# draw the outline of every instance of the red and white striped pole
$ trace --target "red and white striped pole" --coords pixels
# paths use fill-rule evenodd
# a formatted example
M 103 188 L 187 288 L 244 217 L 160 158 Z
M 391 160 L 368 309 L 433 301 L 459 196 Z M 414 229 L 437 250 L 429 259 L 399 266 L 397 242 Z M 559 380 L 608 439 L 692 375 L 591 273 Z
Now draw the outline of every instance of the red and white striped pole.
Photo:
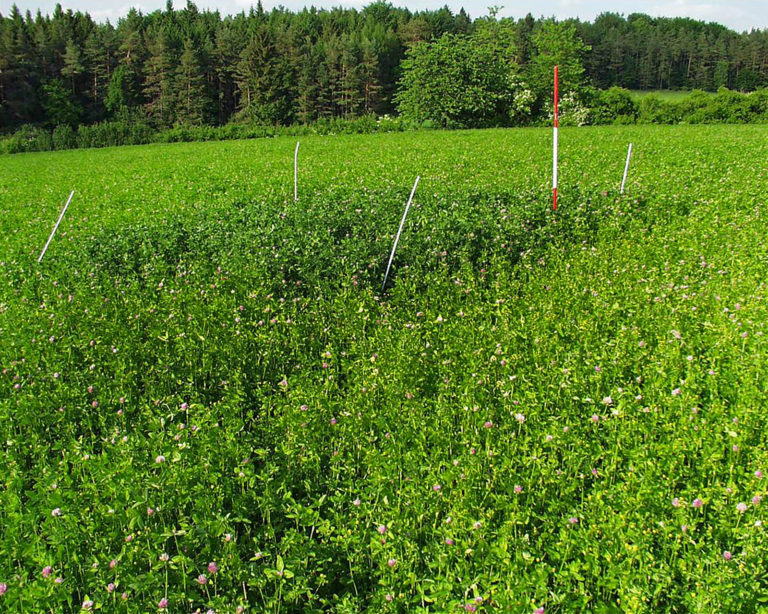
M 553 210 L 557 210 L 557 197 L 558 175 L 558 135 L 559 113 L 558 108 L 559 104 L 558 85 L 558 66 L 554 66 L 554 124 L 553 147 Z

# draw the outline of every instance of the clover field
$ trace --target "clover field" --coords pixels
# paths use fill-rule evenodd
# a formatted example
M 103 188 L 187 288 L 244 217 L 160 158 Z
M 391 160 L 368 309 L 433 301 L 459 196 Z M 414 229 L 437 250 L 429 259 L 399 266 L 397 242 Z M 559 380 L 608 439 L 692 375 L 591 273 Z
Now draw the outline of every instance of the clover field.
M 298 202 L 293 202 L 293 138 L 27 154 L 0 158 L 0 611 L 13 614 L 103 612 L 329 613 L 492 612 L 768 612 L 768 498 L 768 369 L 767 126 L 641 127 L 561 129 L 560 208 L 551 212 L 551 133 L 540 129 L 420 133 L 302 138 Z M 381 284 L 395 233 L 416 175 L 421 177 L 384 293 Z M 71 189 L 76 195 L 41 265 L 36 260 Z M 625 195 L 618 191 L 629 141 L 635 148 Z

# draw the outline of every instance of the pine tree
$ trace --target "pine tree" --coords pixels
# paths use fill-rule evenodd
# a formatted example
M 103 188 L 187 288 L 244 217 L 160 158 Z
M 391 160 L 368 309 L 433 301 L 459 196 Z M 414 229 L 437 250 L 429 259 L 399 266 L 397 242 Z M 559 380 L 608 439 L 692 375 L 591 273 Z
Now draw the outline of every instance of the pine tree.
M 90 100 L 88 112 L 90 121 L 97 121 L 103 117 L 105 99 L 110 78 L 116 64 L 117 41 L 114 29 L 108 24 L 103 28 L 97 28 L 93 30 L 85 42 L 84 53 L 84 63 L 89 76 L 88 91 L 88 96 Z
M 200 125 L 206 118 L 206 110 L 209 104 L 209 97 L 205 81 L 196 50 L 192 41 L 187 39 L 184 44 L 184 48 L 179 60 L 179 65 L 176 71 L 176 82 L 175 93 L 177 102 L 176 109 L 176 121 L 182 124 Z
M 115 114 L 126 109 L 129 109 L 137 104 L 138 95 L 136 89 L 136 76 L 130 65 L 120 64 L 113 72 L 110 78 L 105 102 L 105 106 L 111 113 Z
M 365 104 L 363 91 L 364 89 L 361 68 L 361 51 L 355 36 L 349 36 L 343 46 L 341 61 L 340 89 L 338 93 L 338 103 L 343 117 L 353 117 L 361 115 Z
M 44 96 L 43 101 L 43 106 L 46 112 L 47 122 L 52 126 L 63 124 L 75 126 L 78 123 L 82 112 L 82 107 L 75 99 L 73 94 L 60 79 L 55 79 L 44 86 L 43 89 Z
M 225 123 L 234 113 L 237 107 L 236 92 L 237 92 L 236 83 L 237 66 L 240 50 L 240 34 L 231 23 L 224 23 L 216 30 L 213 54 L 215 66 L 215 72 L 217 97 L 218 121 L 221 124 Z
M 323 73 L 321 78 L 322 86 L 320 98 L 323 112 L 325 116 L 338 117 L 344 113 L 343 104 L 343 67 L 342 62 L 343 52 L 342 43 L 340 37 L 333 35 L 325 40 L 323 45 L 324 51 Z
M 240 94 L 240 116 L 246 117 L 269 123 L 275 123 L 278 119 L 278 98 L 280 91 L 280 84 L 273 37 L 267 26 L 259 26 L 242 52 L 238 63 L 236 75 L 237 83 Z
M 316 76 L 317 80 L 316 93 L 316 118 L 328 118 L 333 116 L 334 112 L 333 100 L 334 98 L 334 75 L 336 70 L 335 66 L 331 67 L 327 57 L 325 43 L 318 43 L 315 48 L 316 50 Z
M 62 75 L 70 79 L 71 87 L 74 96 L 76 93 L 76 78 L 83 74 L 84 70 L 82 54 L 79 48 L 71 38 L 67 41 L 64 57 L 64 65 L 61 71 Z
M 306 37 L 295 60 L 296 64 L 297 84 L 296 115 L 298 120 L 303 123 L 310 123 L 318 118 L 319 110 L 318 96 L 320 87 L 319 67 L 322 61 L 321 47 L 312 43 L 311 37 Z
M 361 62 L 359 66 L 359 74 L 362 85 L 363 103 L 363 113 L 368 114 L 376 112 L 379 108 L 381 91 L 382 90 L 379 79 L 379 65 L 377 56 L 370 41 L 365 41 L 363 45 Z
M 174 86 L 174 71 L 175 61 L 173 48 L 165 29 L 161 27 L 160 31 L 148 40 L 148 47 L 149 55 L 144 67 L 144 80 L 143 93 L 147 102 L 145 106 L 149 115 L 161 126 L 170 125 L 173 114 L 174 102 L 173 98 Z
M 118 34 L 121 40 L 119 48 L 121 56 L 120 63 L 125 65 L 131 67 L 133 73 L 138 75 L 142 66 L 146 52 L 146 46 L 143 36 L 143 17 L 136 9 L 132 8 L 124 19 L 120 20 L 118 28 Z
M 39 75 L 35 69 L 35 53 L 24 19 L 14 4 L 10 18 L 7 20 L 0 39 L 0 92 L 2 92 L 4 125 L 11 125 L 34 121 L 39 117 L 40 104 L 37 94 Z

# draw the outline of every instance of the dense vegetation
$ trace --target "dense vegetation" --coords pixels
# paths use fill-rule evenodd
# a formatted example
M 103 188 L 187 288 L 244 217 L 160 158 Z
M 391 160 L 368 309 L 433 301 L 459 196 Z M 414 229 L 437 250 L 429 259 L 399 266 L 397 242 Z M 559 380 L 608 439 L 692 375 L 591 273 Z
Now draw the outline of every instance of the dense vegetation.
M 492 102 L 485 117 L 477 112 L 476 97 L 458 96 L 454 99 L 429 97 L 411 97 L 407 104 L 413 105 L 409 112 L 426 114 L 421 120 L 406 119 L 402 116 L 376 118 L 369 116 L 352 119 L 321 119 L 307 125 L 271 126 L 247 123 L 231 123 L 224 126 L 195 126 L 183 125 L 158 131 L 145 121 L 109 121 L 76 128 L 62 124 L 51 130 L 29 125 L 0 140 L 0 153 L 13 153 L 155 143 L 232 140 L 290 135 L 300 137 L 310 135 L 386 133 L 417 129 L 423 130 L 447 124 L 453 127 L 482 124 L 486 120 L 512 118 L 532 99 L 511 94 L 505 100 L 511 104 L 504 109 L 497 103 L 505 101 L 503 88 L 496 97 L 491 93 L 486 99 Z M 645 93 L 641 96 L 623 89 L 614 87 L 604 91 L 592 91 L 587 102 L 568 96 L 560 110 L 560 125 L 651 124 L 739 124 L 768 122 L 768 88 L 746 94 L 723 89 L 714 94 L 697 90 L 686 95 L 657 92 Z M 436 71 L 438 86 L 455 87 Z M 433 113 L 437 121 L 429 118 Z
M 532 612 L 759 612 L 768 597 L 766 515 L 768 363 L 766 347 L 765 166 L 753 164 L 768 155 L 766 126 L 631 126 L 562 130 L 561 206 L 555 215 L 549 206 L 550 134 L 545 130 L 426 132 L 302 139 L 298 202 L 293 202 L 293 139 L 166 145 L 6 157 L 0 180 L 0 607 L 3 613 L 188 612 Z M 385 294 L 379 290 L 405 200 L 417 173 L 422 176 Z M 41 266 L 35 261 L 70 187 L 78 192 Z M 636 146 L 626 195 L 617 194 L 628 139 Z
M 607 12 L 591 22 L 526 18 L 497 20 L 493 15 L 472 20 L 463 10 L 454 15 L 449 9 L 415 12 L 378 1 L 362 9 L 304 10 L 295 13 L 281 8 L 266 12 L 259 5 L 248 13 L 223 17 L 216 12 L 200 12 L 190 0 L 182 10 L 168 9 L 145 14 L 133 9 L 115 25 L 95 23 L 89 15 L 57 7 L 52 16 L 22 14 L 15 8 L 0 20 L 0 126 L 4 132 L 29 123 L 47 127 L 89 125 L 104 121 L 139 122 L 155 131 L 176 126 L 224 125 L 232 121 L 263 125 L 309 124 L 318 120 L 390 114 L 400 108 L 409 120 L 427 117 L 443 125 L 514 125 L 533 122 L 546 116 L 553 62 L 561 63 L 566 84 L 583 105 L 589 102 L 591 88 L 605 89 L 615 86 L 631 89 L 668 88 L 750 91 L 768 85 L 768 32 L 758 30 L 739 34 L 717 24 L 685 19 L 652 18 L 639 13 L 624 17 Z M 422 93 L 439 98 L 446 90 L 429 80 L 426 93 L 407 86 L 423 83 L 424 72 L 418 70 L 443 51 L 452 53 L 451 70 L 443 76 L 456 85 L 448 102 L 466 107 L 447 115 L 413 106 Z M 480 62 L 491 69 L 478 91 L 477 77 L 463 68 Z M 482 93 L 478 109 L 454 99 L 470 91 Z M 405 79 L 399 102 L 396 97 L 400 78 Z

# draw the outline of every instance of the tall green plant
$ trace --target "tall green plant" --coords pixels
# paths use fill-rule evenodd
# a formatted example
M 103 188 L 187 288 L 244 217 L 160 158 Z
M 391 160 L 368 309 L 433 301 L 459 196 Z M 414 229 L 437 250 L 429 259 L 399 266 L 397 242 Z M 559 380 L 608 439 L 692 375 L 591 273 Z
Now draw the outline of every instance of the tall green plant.
M 525 112 L 530 99 L 508 49 L 501 49 L 491 37 L 445 34 L 432 43 L 418 43 L 410 49 L 403 63 L 403 73 L 396 98 L 398 109 L 406 118 L 421 122 L 434 121 L 445 127 L 475 127 L 507 124 L 510 118 Z

